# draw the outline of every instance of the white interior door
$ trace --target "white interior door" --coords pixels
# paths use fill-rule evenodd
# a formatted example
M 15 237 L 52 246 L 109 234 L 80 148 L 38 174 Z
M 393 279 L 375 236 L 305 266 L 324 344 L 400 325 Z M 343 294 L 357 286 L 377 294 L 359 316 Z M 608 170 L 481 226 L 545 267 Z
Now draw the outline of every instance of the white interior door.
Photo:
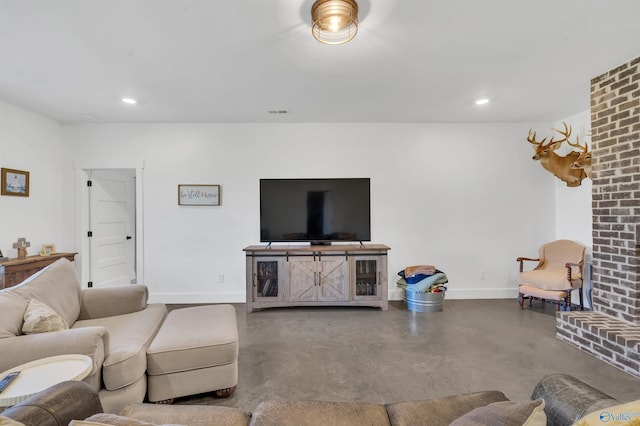
M 89 239 L 90 267 L 90 279 L 94 287 L 121 285 L 135 283 L 136 274 L 135 267 L 135 198 L 135 170 L 92 170 L 89 174 L 91 185 L 89 189 L 89 218 L 91 235 Z

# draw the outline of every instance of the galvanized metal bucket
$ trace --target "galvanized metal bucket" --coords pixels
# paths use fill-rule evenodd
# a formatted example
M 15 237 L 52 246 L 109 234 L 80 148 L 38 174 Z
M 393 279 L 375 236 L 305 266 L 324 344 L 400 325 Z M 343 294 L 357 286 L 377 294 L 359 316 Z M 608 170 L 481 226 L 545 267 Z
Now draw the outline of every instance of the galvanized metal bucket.
M 443 309 L 443 301 L 445 296 L 445 292 L 431 293 L 420 293 L 403 290 L 406 303 L 409 310 L 417 312 L 441 312 Z

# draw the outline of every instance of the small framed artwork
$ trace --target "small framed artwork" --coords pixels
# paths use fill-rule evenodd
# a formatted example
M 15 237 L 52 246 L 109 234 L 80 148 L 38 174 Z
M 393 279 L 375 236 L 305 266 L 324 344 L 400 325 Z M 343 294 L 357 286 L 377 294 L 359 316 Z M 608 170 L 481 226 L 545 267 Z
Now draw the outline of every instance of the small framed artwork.
M 0 195 L 18 196 L 29 197 L 29 173 L 30 172 L 5 168 L 0 168 L 1 176 L 1 188 Z
M 42 246 L 40 255 L 43 256 L 49 256 L 56 253 L 55 246 L 55 244 L 43 244 Z
M 208 185 L 204 184 L 200 185 L 188 185 L 178 184 L 178 205 L 205 206 L 220 206 L 220 185 Z

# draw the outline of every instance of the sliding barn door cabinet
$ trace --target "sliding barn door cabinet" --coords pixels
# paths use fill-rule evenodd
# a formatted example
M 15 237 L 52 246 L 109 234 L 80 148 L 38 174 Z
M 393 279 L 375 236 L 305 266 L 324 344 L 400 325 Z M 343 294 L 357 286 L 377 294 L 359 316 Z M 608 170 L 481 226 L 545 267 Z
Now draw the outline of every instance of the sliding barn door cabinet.
M 247 312 L 264 308 L 294 306 L 367 306 L 378 307 L 385 312 L 388 308 L 387 271 L 387 253 L 389 247 L 379 244 L 366 245 L 354 244 L 348 245 L 314 246 L 310 245 L 262 246 L 250 246 L 245 248 L 246 258 L 246 281 L 247 285 L 246 300 Z

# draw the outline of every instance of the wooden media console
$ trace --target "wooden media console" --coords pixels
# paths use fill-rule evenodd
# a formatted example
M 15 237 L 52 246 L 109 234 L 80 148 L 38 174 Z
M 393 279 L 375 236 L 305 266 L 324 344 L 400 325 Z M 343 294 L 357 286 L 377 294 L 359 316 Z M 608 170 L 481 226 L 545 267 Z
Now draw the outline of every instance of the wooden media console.
M 347 245 L 286 245 L 276 246 L 254 245 L 242 249 L 246 254 L 246 308 L 248 313 L 256 309 L 292 306 L 363 306 L 378 307 L 385 312 L 388 308 L 387 271 L 387 253 L 390 248 L 380 244 L 351 244 Z

